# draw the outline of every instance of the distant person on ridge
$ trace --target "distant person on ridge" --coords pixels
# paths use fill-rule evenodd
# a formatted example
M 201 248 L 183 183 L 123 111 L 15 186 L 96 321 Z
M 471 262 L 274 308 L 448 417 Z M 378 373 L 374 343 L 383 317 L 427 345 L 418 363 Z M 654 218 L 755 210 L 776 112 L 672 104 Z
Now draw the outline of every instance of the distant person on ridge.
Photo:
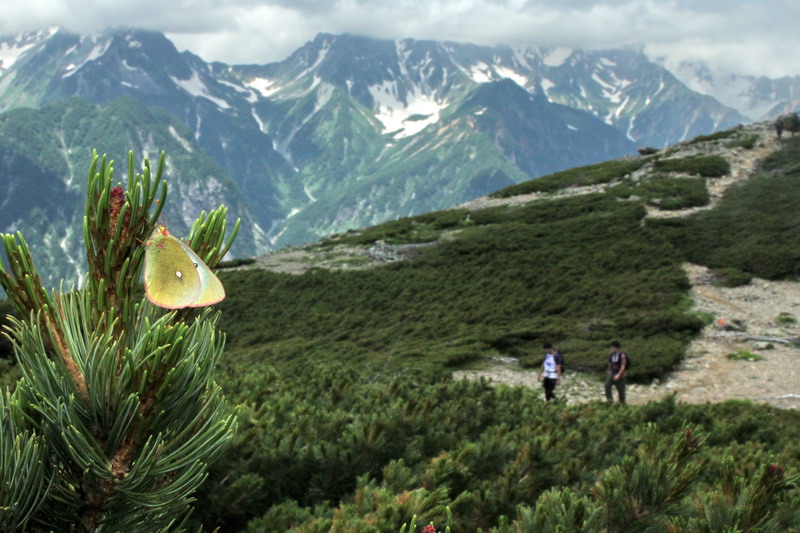
M 621 345 L 617 340 L 610 343 L 611 350 L 608 356 L 608 374 L 605 383 L 605 394 L 608 402 L 613 402 L 612 385 L 615 386 L 618 392 L 619 402 L 625 404 L 625 383 L 626 377 L 625 372 L 629 365 L 628 355 L 620 350 Z
M 556 398 L 554 393 L 556 386 L 560 383 L 560 379 L 563 368 L 563 356 L 553 347 L 551 343 L 545 343 L 543 347 L 545 351 L 541 372 L 537 375 L 539 380 L 543 380 L 543 384 L 545 395 L 545 400 L 548 401 Z

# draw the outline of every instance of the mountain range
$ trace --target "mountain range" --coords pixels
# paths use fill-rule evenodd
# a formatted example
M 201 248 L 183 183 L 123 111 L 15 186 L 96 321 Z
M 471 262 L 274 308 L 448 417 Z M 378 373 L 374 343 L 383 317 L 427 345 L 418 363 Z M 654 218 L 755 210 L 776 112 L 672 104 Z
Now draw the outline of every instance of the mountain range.
M 679 79 L 691 89 L 712 96 L 720 102 L 736 109 L 751 120 L 760 121 L 772 119 L 781 114 L 800 110 L 800 76 L 786 76 L 776 79 L 760 76 L 741 75 L 734 73 L 720 71 L 702 63 L 692 62 L 681 62 L 674 65 L 666 65 L 675 75 Z
M 168 152 L 165 176 L 174 192 L 165 213 L 174 234 L 185 234 L 187 220 L 224 202 L 244 228 L 232 252 L 241 257 L 392 219 L 448 207 L 520 182 L 560 170 L 632 154 L 638 145 L 661 147 L 751 120 L 744 114 L 692 89 L 637 49 L 599 51 L 559 48 L 492 46 L 408 39 L 395 41 L 322 33 L 281 62 L 259 65 L 210 64 L 188 51 L 180 52 L 162 33 L 116 29 L 97 35 L 77 35 L 55 27 L 42 31 L 0 39 L 0 173 L 4 181 L 0 231 L 23 230 L 32 248 L 47 250 L 49 278 L 75 280 L 83 270 L 81 255 L 82 174 L 88 168 L 93 148 L 119 162 L 127 162 L 127 151 L 155 162 L 161 150 Z

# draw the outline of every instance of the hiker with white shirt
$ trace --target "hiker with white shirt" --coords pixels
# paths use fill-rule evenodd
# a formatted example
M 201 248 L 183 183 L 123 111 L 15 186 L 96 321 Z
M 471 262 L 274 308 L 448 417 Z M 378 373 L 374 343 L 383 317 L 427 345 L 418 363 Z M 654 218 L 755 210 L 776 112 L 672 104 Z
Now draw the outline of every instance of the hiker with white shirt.
M 545 396 L 545 400 L 548 401 L 555 398 L 554 392 L 556 387 L 560 382 L 561 374 L 563 370 L 563 356 L 553 347 L 551 343 L 545 343 L 543 347 L 545 351 L 544 358 L 541 371 L 538 375 L 538 379 L 543 382 Z

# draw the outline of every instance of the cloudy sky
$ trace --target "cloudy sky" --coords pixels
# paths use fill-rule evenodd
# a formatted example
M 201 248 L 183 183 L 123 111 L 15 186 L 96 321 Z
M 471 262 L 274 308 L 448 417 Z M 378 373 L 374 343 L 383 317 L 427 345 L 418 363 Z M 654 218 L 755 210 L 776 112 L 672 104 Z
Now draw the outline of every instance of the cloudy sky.
M 800 1 L 796 0 L 135 0 L 4 0 L 0 16 L 0 36 L 57 24 L 78 32 L 96 32 L 113 25 L 164 31 L 180 50 L 188 49 L 206 59 L 234 63 L 264 63 L 281 60 L 318 33 L 349 33 L 387 39 L 406 38 L 465 41 L 481 44 L 535 45 L 604 48 L 641 44 L 652 59 L 665 58 L 669 64 L 684 60 L 701 60 L 722 71 L 777 77 L 800 74 Z

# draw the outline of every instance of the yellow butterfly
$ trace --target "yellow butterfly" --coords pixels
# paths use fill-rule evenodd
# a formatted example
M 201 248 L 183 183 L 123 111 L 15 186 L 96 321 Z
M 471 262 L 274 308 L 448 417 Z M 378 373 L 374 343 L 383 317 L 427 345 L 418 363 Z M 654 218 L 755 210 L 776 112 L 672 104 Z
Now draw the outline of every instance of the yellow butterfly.
M 225 291 L 219 279 L 189 246 L 179 239 L 169 234 L 165 226 L 159 225 L 148 240 L 144 263 L 144 282 L 146 295 L 153 304 L 170 309 L 178 309 L 188 307 L 200 307 L 214 304 L 224 299 Z

